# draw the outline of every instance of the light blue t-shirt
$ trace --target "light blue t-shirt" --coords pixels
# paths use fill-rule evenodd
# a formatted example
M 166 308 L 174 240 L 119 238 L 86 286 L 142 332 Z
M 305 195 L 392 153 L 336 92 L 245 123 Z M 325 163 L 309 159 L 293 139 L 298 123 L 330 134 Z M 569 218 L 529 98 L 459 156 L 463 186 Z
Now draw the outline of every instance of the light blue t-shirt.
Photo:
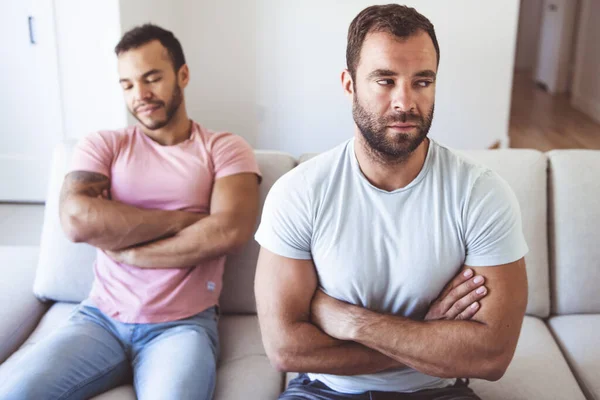
M 320 285 L 327 294 L 341 300 L 376 311 L 422 320 L 430 304 L 465 264 L 473 267 L 492 266 L 513 262 L 523 257 L 528 250 L 522 231 L 520 209 L 516 197 L 506 182 L 490 169 L 471 162 L 431 140 L 424 165 L 417 177 L 406 187 L 390 192 L 375 187 L 363 175 L 356 158 L 353 139 L 300 165 L 279 179 L 268 193 L 256 239 L 260 245 L 281 256 L 297 259 L 313 259 Z M 406 392 L 445 386 L 450 381 L 426 375 L 411 368 L 401 368 L 374 374 L 343 376 L 327 374 L 309 374 L 311 379 L 318 379 L 336 391 L 347 393 L 358 393 L 370 390 Z

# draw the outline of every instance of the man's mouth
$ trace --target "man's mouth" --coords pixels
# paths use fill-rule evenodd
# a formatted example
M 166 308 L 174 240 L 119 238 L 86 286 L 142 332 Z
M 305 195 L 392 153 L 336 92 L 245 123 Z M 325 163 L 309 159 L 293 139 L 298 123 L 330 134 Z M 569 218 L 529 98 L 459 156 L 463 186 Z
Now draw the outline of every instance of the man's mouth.
M 161 105 L 157 104 L 150 104 L 146 105 L 140 106 L 136 108 L 136 112 L 137 114 L 146 115 L 150 115 L 161 107 Z

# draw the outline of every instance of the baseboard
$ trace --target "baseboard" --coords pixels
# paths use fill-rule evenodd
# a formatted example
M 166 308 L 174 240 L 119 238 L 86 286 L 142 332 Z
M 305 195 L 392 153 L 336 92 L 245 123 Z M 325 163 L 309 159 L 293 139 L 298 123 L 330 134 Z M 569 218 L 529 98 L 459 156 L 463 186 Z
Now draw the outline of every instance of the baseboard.
M 588 98 L 581 96 L 573 95 L 571 102 L 572 106 L 590 117 L 597 122 L 600 123 L 600 101 L 594 99 Z

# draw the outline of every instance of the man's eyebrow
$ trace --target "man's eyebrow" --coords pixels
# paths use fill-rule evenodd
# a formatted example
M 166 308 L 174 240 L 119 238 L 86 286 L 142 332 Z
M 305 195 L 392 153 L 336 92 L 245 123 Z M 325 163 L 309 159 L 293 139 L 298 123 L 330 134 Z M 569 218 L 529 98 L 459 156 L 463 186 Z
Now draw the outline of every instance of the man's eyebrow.
M 368 79 L 378 78 L 383 77 L 397 76 L 398 74 L 395 72 L 391 70 L 385 69 L 377 69 L 368 74 Z
M 142 75 L 142 78 L 146 78 L 151 75 L 155 74 L 162 73 L 162 70 L 158 69 L 153 69 L 146 72 Z M 130 81 L 131 80 L 126 78 L 122 78 L 118 81 L 121 83 Z
M 424 70 L 415 74 L 416 78 L 417 77 L 431 78 L 435 80 L 436 76 L 436 74 L 434 71 L 430 70 Z

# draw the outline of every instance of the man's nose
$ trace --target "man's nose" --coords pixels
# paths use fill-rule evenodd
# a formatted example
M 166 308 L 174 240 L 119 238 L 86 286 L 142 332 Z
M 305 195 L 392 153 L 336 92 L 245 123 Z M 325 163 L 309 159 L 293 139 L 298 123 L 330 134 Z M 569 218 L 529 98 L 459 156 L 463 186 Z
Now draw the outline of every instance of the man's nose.
M 393 92 L 392 107 L 394 111 L 401 112 L 407 112 L 407 113 L 416 108 L 414 97 L 409 83 L 405 83 L 401 85 L 397 85 Z
M 137 85 L 134 90 L 135 90 L 134 95 L 134 100 L 139 101 L 145 101 L 151 98 L 152 96 L 151 91 L 144 85 Z

